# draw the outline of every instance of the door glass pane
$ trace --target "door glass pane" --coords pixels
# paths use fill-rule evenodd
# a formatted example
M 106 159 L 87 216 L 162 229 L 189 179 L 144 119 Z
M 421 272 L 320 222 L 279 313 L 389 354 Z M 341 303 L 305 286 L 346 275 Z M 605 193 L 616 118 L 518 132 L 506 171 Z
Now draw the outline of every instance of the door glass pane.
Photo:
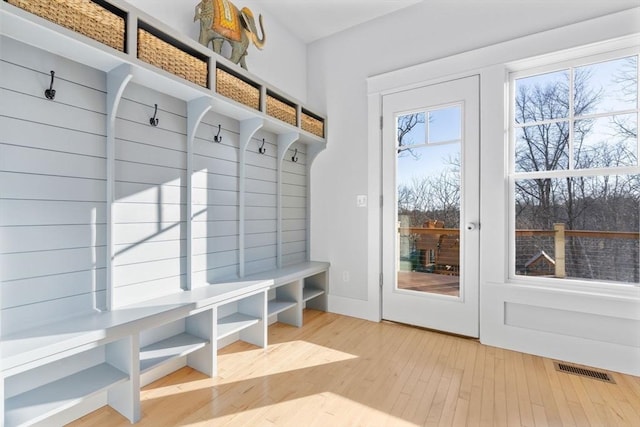
M 435 141 L 427 140 L 421 145 L 407 144 L 398 137 L 396 178 L 397 188 L 397 220 L 398 224 L 397 243 L 397 289 L 454 296 L 460 296 L 460 209 L 461 193 L 460 178 L 461 156 L 461 106 L 456 106 L 424 112 L 421 117 L 426 118 L 427 138 L 435 137 Z M 414 129 L 400 129 L 410 122 L 405 115 L 397 118 L 398 134 L 410 135 Z M 414 128 L 425 124 L 416 121 Z

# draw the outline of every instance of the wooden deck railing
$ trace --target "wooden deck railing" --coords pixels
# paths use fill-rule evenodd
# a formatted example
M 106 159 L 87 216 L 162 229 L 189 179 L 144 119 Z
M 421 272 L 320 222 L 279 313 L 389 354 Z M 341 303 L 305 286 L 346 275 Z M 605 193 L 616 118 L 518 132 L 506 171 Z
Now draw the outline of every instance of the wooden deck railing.
M 554 237 L 555 257 L 555 277 L 562 278 L 566 277 L 565 256 L 566 238 L 573 237 L 611 239 L 627 239 L 636 240 L 640 239 L 640 232 L 599 231 L 589 230 L 566 230 L 564 223 L 556 223 L 553 230 L 518 229 L 516 232 L 516 237 L 536 237 L 545 236 Z M 459 235 L 460 230 L 456 228 L 433 228 L 411 227 L 398 227 L 398 231 L 399 235 L 407 235 L 411 234 L 418 235 L 450 235 L 452 234 Z

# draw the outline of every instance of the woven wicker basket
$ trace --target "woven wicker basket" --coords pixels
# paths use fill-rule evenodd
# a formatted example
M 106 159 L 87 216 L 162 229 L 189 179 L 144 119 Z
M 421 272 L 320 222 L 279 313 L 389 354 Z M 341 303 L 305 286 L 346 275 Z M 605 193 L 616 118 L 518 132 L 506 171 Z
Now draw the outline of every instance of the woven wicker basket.
M 120 51 L 125 52 L 125 19 L 90 0 L 6 0 L 11 4 L 50 21 L 91 38 Z
M 306 131 L 316 135 L 324 139 L 324 121 L 315 117 L 310 115 L 303 111 L 301 118 L 301 128 Z
M 260 89 L 250 84 L 228 72 L 220 68 L 217 68 L 216 73 L 216 91 L 220 94 L 256 110 L 260 110 Z
M 139 27 L 138 32 L 138 49 L 137 54 L 139 59 L 164 70 L 179 77 L 183 78 L 203 87 L 208 87 L 208 67 L 207 62 L 188 53 L 159 38 Z
M 282 101 L 279 99 L 267 93 L 266 106 L 266 113 L 270 116 L 297 127 L 297 110 L 295 106 Z

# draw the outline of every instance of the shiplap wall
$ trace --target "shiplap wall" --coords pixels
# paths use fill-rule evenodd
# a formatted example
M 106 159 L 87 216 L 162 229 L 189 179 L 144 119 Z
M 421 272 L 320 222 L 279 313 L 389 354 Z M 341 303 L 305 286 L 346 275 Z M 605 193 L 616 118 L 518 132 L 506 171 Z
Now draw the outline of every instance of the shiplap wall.
M 192 228 L 193 240 L 193 280 L 195 284 L 210 283 L 237 277 L 239 265 L 239 224 L 238 220 L 239 192 L 238 168 L 239 150 L 239 126 L 237 121 L 209 112 L 198 127 L 193 149 L 194 172 L 192 182 L 193 224 Z M 214 138 L 218 133 L 218 124 L 220 128 L 221 142 L 215 142 Z
M 0 100 L 0 299 L 2 335 L 56 318 L 106 308 L 106 74 L 3 37 L 1 41 Z M 140 85 L 127 85 L 116 118 L 113 286 L 114 308 L 186 288 L 187 161 L 186 130 L 186 103 Z M 197 131 L 193 149 L 192 210 L 192 267 L 194 284 L 211 283 L 237 278 L 239 267 L 239 122 L 212 111 L 206 114 Z M 276 268 L 277 259 L 277 135 L 259 130 L 246 148 L 245 275 Z M 306 260 L 306 146 L 297 142 L 285 156 L 283 167 L 283 265 Z M 49 70 L 56 70 L 56 98 L 53 102 L 43 96 L 50 83 Z M 158 104 L 159 125 L 153 128 L 148 122 L 154 111 L 154 104 Z M 220 124 L 222 128 L 222 143 L 212 142 Z M 298 163 L 290 162 L 294 147 L 298 147 Z M 266 154 L 257 153 L 264 137 Z
M 105 74 L 3 37 L 1 41 L 0 73 L 0 272 L 2 319 L 2 334 L 36 325 L 52 317 L 73 314 L 80 310 L 102 309 L 106 306 L 105 283 L 106 245 L 105 241 L 106 203 L 105 123 L 106 87 Z M 49 70 L 56 70 L 56 98 L 53 102 L 43 96 L 50 83 Z
M 186 289 L 186 132 L 186 103 L 135 84 L 129 84 L 126 88 L 117 112 L 115 158 L 115 198 L 113 209 L 114 260 L 113 265 L 114 306 L 126 305 L 145 299 L 150 295 L 158 296 Z M 154 105 L 158 104 L 158 126 L 152 127 L 149 122 L 155 111 Z
M 305 261 L 307 257 L 306 249 L 307 235 L 307 170 L 306 145 L 295 143 L 284 158 L 282 180 L 282 266 L 289 265 Z M 297 162 L 293 162 L 292 158 L 295 152 L 297 148 Z
M 276 268 L 277 260 L 276 234 L 277 226 L 277 147 L 274 143 L 276 136 L 266 133 L 258 132 L 255 137 L 248 145 L 246 156 L 246 199 L 245 274 L 249 275 L 258 272 Z M 258 150 L 264 137 L 265 154 L 260 154 Z

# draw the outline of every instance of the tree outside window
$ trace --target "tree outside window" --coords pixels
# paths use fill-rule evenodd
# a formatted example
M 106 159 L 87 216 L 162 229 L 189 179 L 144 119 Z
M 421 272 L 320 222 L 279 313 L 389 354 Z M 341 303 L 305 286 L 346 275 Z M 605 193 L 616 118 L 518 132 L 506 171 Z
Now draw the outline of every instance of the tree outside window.
M 640 170 L 638 166 L 638 56 L 630 56 L 609 61 L 573 67 L 543 74 L 512 77 L 514 89 L 512 125 L 513 151 L 512 177 L 514 184 L 513 205 L 515 212 L 515 274 L 520 275 L 538 275 L 630 283 L 639 283 L 639 262 L 638 233 L 640 221 Z M 564 266 L 558 270 L 561 260 Z

